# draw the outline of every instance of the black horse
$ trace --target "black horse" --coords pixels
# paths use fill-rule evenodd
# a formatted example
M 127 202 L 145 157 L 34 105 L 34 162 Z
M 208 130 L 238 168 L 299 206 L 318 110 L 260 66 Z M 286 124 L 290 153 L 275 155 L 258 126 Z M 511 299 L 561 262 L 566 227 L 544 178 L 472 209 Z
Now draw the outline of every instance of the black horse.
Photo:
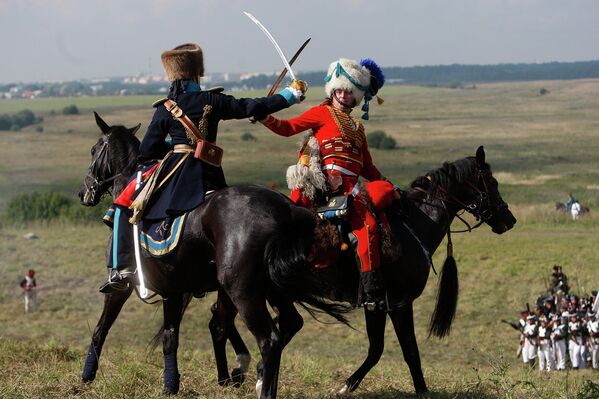
M 301 327 L 304 322 L 291 301 L 298 300 L 321 309 L 342 321 L 341 307 L 321 301 L 322 295 L 355 303 L 358 283 L 357 268 L 344 263 L 354 263 L 353 257 L 345 252 L 336 266 L 317 273 L 309 272 L 305 267 L 316 222 L 311 212 L 292 206 L 287 198 L 264 188 L 243 186 L 224 189 L 208 197 L 207 201 L 191 214 L 181 247 L 173 258 L 167 260 L 145 259 L 152 273 L 147 276 L 148 287 L 166 297 L 163 348 L 165 356 L 165 388 L 167 392 L 176 392 L 178 388 L 176 357 L 178 326 L 189 295 L 184 293 L 219 289 L 219 305 L 210 329 L 221 333 L 213 336 L 220 381 L 222 375 L 228 376 L 224 346 L 227 338 L 238 337 L 233 324 L 236 309 L 258 341 L 263 360 L 263 386 L 261 398 L 275 397 L 280 355 L 283 347 Z M 404 195 L 404 212 L 390 214 L 394 242 L 402 242 L 402 256 L 384 267 L 393 283 L 391 293 L 402 299 L 402 306 L 387 312 L 393 322 L 418 393 L 426 391 L 413 327 L 412 301 L 421 294 L 429 273 L 431 255 L 447 233 L 452 219 L 460 209 L 466 209 L 500 233 L 510 229 L 516 221 L 500 196 L 481 147 L 476 156 L 448 164 L 415 181 Z M 130 174 L 138 141 L 130 137 L 133 129 L 110 127 L 97 117 L 103 135 L 92 151 L 93 164 L 80 194 L 82 203 L 92 205 L 96 195 L 112 185 L 117 190 L 119 180 Z M 436 310 L 431 325 L 431 333 L 442 336 L 449 332 L 457 298 L 457 273 L 454 262 L 446 262 Z M 104 314 L 96 328 L 84 370 L 84 380 L 93 380 L 104 338 L 123 304 L 130 292 L 106 297 Z M 361 368 L 347 380 L 344 391 L 354 390 L 381 356 L 386 313 L 366 311 L 366 320 L 370 343 L 369 355 Z M 266 309 L 266 298 L 280 311 L 279 328 L 275 326 Z M 330 282 L 325 287 L 318 282 Z M 108 155 L 102 155 L 104 146 Z
M 303 322 L 291 299 L 273 287 L 270 276 L 273 272 L 265 262 L 267 251 L 271 261 L 303 268 L 306 262 L 306 254 L 311 246 L 316 220 L 310 211 L 294 206 L 288 198 L 272 190 L 255 186 L 228 187 L 208 196 L 201 206 L 189 214 L 179 248 L 174 255 L 158 259 L 144 257 L 146 287 L 163 297 L 164 321 L 163 325 L 164 387 L 167 393 L 176 393 L 179 388 L 179 376 L 177 364 L 178 335 L 180 322 L 191 295 L 211 291 L 219 291 L 217 304 L 213 308 L 214 317 L 210 324 L 217 356 L 227 339 L 241 343 L 238 352 L 249 352 L 235 332 L 233 321 L 237 312 L 256 339 L 262 356 L 262 399 L 276 397 L 281 350 L 302 326 Z M 139 126 L 129 129 L 122 126 L 108 126 L 96 113 L 96 121 L 103 134 L 91 150 L 92 161 L 79 194 L 82 205 L 95 206 L 102 195 L 112 189 L 114 193 L 120 192 L 135 168 L 139 142 L 134 136 Z M 133 290 L 105 295 L 103 313 L 95 329 L 84 366 L 82 381 L 91 382 L 95 377 L 103 344 L 109 330 Z M 348 307 L 323 301 L 318 292 L 303 292 L 299 300 L 344 322 L 342 314 Z M 279 311 L 278 328 L 271 317 L 266 304 L 266 300 Z M 229 378 L 226 365 L 224 369 L 219 368 L 219 382 L 226 382 Z M 276 253 L 271 248 L 287 248 Z
M 412 182 L 410 189 L 402 193 L 403 203 L 398 214 L 394 209 L 387 213 L 392 229 L 393 246 L 401 245 L 401 255 L 398 260 L 388 255 L 381 262 L 388 286 L 389 295 L 400 305 L 385 312 L 364 310 L 369 344 L 368 354 L 362 365 L 346 381 L 339 394 L 348 394 L 357 388 L 365 376 L 378 362 L 383 352 L 385 325 L 388 316 L 391 320 L 410 371 L 417 394 L 428 392 L 422 372 L 419 353 L 414 328 L 412 301 L 420 296 L 426 284 L 432 263 L 431 257 L 445 237 L 448 236 L 448 256 L 442 268 L 436 306 L 430 322 L 429 334 L 442 338 L 449 334 L 457 305 L 458 289 L 457 267 L 453 258 L 450 228 L 453 219 L 463 210 L 475 216 L 479 223 L 473 227 L 468 226 L 468 231 L 485 223 L 491 226 L 493 232 L 501 234 L 512 228 L 516 221 L 498 190 L 498 183 L 485 160 L 484 147 L 479 147 L 475 156 L 444 164 L 441 168 L 432 171 Z M 317 272 L 319 283 L 325 285 L 326 295 L 331 300 L 358 303 L 359 275 L 353 254 L 345 252 L 334 266 Z M 305 285 L 297 271 L 278 264 L 280 270 L 272 278 L 287 280 L 278 284 L 287 287 L 287 293 L 293 297 Z M 216 362 L 226 364 L 226 358 L 216 356 Z M 222 348 L 215 353 L 222 353 L 225 343 L 221 341 Z

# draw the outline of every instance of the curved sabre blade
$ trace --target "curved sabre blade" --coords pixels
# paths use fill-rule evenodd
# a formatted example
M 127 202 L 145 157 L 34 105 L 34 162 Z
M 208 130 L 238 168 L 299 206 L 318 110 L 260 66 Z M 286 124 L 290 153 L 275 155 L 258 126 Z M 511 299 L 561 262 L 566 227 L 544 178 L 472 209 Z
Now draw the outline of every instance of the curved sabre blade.
M 295 75 L 290 65 L 281 49 L 274 38 L 266 28 L 262 24 L 259 20 L 254 17 L 251 13 L 244 11 L 244 14 L 254 22 L 266 35 L 274 46 L 282 61 L 284 65 L 287 69 L 292 79 L 296 80 Z

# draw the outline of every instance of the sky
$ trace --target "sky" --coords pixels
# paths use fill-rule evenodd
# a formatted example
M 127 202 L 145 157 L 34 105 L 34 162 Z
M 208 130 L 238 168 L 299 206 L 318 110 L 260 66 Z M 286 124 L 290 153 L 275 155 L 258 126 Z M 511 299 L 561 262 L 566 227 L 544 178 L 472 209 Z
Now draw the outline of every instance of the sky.
M 293 67 L 295 72 L 325 70 L 331 62 L 341 57 L 353 59 L 372 58 L 383 67 L 424 65 L 520 63 L 599 60 L 599 0 L 242 0 L 0 0 L 0 83 L 88 79 L 145 74 L 163 74 L 160 58 L 161 52 L 187 42 L 196 42 L 203 48 L 206 72 L 273 72 L 282 70 L 282 63 L 265 35 L 241 11 L 249 11 L 269 29 L 289 59 L 307 37 L 313 38 Z

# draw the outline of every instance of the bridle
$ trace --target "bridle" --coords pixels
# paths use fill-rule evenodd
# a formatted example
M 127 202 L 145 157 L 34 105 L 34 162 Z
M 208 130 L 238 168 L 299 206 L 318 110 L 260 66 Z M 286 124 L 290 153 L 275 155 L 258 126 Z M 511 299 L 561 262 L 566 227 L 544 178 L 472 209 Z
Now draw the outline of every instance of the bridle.
M 84 183 L 86 189 L 90 194 L 92 199 L 95 199 L 97 194 L 102 187 L 112 182 L 119 177 L 122 176 L 122 173 L 118 173 L 106 178 L 99 177 L 100 167 L 104 162 L 107 166 L 107 171 L 109 175 L 113 172 L 110 167 L 110 163 L 107 162 L 108 158 L 108 145 L 110 137 L 109 133 L 102 136 L 102 146 L 94 155 L 94 157 L 89 167 Z M 105 191 L 110 193 L 111 186 Z M 91 184 L 87 183 L 91 180 Z
M 489 189 L 486 178 L 490 175 L 490 171 L 481 169 L 477 167 L 477 176 L 476 185 L 467 180 L 465 184 L 475 193 L 470 203 L 466 203 L 448 191 L 445 187 L 439 186 L 436 191 L 434 198 L 441 202 L 440 206 L 427 201 L 427 205 L 436 206 L 442 208 L 448 213 L 447 205 L 452 204 L 458 207 L 459 211 L 455 216 L 465 224 L 466 229 L 462 230 L 450 231 L 448 226 L 448 232 L 457 233 L 470 232 L 493 218 L 494 214 L 493 208 L 507 207 L 507 205 L 497 204 L 492 204 L 489 194 Z M 467 212 L 473 215 L 478 222 L 472 226 L 461 216 L 463 212 Z M 444 169 L 440 169 L 443 173 L 451 179 L 456 181 L 455 177 L 450 174 Z M 416 186 L 417 190 L 430 195 L 429 191 Z M 430 180 L 430 176 L 426 176 Z

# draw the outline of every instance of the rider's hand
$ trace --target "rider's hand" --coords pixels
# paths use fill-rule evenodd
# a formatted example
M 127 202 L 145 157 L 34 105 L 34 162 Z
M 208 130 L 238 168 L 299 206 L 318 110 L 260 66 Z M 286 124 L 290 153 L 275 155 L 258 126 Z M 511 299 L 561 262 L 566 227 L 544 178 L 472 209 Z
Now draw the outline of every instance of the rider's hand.
M 302 102 L 305 98 L 305 93 L 308 87 L 306 82 L 298 80 L 293 80 L 291 84 L 284 89 L 279 92 L 278 94 L 282 95 L 287 101 L 289 105 L 291 105 Z

